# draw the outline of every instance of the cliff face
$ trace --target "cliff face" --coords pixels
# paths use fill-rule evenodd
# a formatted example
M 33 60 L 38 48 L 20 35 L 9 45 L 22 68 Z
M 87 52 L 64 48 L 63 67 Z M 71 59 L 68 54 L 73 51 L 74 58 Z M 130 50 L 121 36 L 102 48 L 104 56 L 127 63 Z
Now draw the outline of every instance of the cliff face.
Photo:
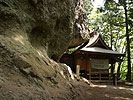
M 3 34 L 9 37 L 11 37 L 12 41 L 20 43 L 20 45 L 27 45 L 26 41 L 28 41 L 33 48 L 38 50 L 42 52 L 44 54 L 42 55 L 47 55 L 55 60 L 57 60 L 60 56 L 65 50 L 68 46 L 69 43 L 72 38 L 73 33 L 74 15 L 74 8 L 75 2 L 72 0 L 57 0 L 59 1 L 53 0 L 25 0 L 21 1 L 19 0 L 13 1 L 15 0 L 10 0 L 6 1 L 4 0 L 0 2 L 1 11 L 0 9 L 1 16 L 0 14 L 1 21 L 0 28 L 1 33 L 0 34 Z
M 87 42 L 89 39 L 89 31 L 87 19 L 86 13 L 84 9 L 84 1 L 86 0 L 77 0 L 76 4 L 74 8 L 75 8 L 75 16 L 74 20 L 75 18 L 74 27 L 74 33 L 75 33 L 72 40 L 71 41 L 69 47 L 73 47 L 78 46 L 83 43 Z
M 75 6 L 78 1 L 74 0 L 0 0 L 0 92 L 0 99 L 4 100 L 11 99 L 17 100 L 20 99 L 28 100 L 31 99 L 39 100 L 64 99 L 73 100 L 74 96 L 73 95 L 77 95 L 77 93 L 73 86 L 74 82 L 71 78 L 67 67 L 63 65 L 56 62 L 67 48 L 72 44 L 71 41 L 73 40 L 76 33 L 74 28 L 75 22 Z M 83 97 L 78 97 L 81 99 Z

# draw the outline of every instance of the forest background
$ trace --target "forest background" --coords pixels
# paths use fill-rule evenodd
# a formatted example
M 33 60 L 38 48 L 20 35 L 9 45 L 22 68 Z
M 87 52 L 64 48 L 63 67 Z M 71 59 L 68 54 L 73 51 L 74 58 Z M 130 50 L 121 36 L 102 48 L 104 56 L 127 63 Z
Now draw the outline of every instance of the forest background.
M 98 0 L 85 0 L 85 9 L 87 13 L 87 17 L 90 31 L 91 32 L 98 28 L 99 28 L 98 32 L 102 34 L 103 38 L 107 45 L 113 49 L 115 51 L 126 54 L 126 56 L 122 58 L 123 62 L 116 63 L 115 66 L 116 67 L 115 72 L 117 72 L 117 75 L 120 76 L 120 79 L 126 80 L 130 81 L 133 80 L 133 26 L 133 1 L 131 0 L 103 0 L 103 5 L 102 5 L 95 7 L 94 8 L 94 3 L 97 3 Z

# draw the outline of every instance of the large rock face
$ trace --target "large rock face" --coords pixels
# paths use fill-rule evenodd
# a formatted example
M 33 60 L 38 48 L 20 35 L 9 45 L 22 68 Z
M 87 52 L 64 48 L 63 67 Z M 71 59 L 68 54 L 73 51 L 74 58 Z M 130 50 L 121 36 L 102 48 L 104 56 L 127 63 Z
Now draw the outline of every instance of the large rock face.
M 74 14 L 74 6 L 73 6 L 75 2 L 72 0 L 57 0 L 59 1 L 53 0 L 22 0 L 24 1 L 16 0 L 6 0 L 8 1 L 2 0 L 4 1 L 0 1 L 0 23 L 1 21 L 0 28 L 1 34 L 3 34 L 6 36 L 8 35 L 13 43 L 17 42 L 21 45 L 28 45 L 28 47 L 31 45 L 33 48 L 38 50 L 42 52 L 44 54 L 42 55 L 47 55 L 55 60 L 57 60 L 67 47 L 71 39 L 73 34 Z M 27 42 L 25 41 L 29 41 L 30 44 L 25 43 Z
M 86 0 L 77 0 L 75 7 L 75 16 L 74 20 L 75 18 L 74 29 L 74 33 L 75 33 L 72 40 L 71 41 L 69 46 L 70 48 L 73 47 L 78 46 L 83 43 L 87 42 L 89 39 L 89 31 L 87 19 L 86 13 L 84 9 L 84 1 Z
M 70 42 L 74 39 L 76 39 L 72 37 L 77 33 L 74 32 L 75 16 L 75 8 L 76 0 L 0 0 L 0 92 L 0 100 L 11 100 L 9 99 L 18 100 L 30 100 L 28 99 L 35 100 L 49 100 L 53 99 L 58 100 L 56 99 L 72 100 L 75 98 L 83 99 L 80 95 L 77 97 L 73 96 L 79 94 L 75 91 L 73 86 L 74 82 L 70 77 L 66 66 L 54 62 L 57 61 L 63 53 L 71 44 Z

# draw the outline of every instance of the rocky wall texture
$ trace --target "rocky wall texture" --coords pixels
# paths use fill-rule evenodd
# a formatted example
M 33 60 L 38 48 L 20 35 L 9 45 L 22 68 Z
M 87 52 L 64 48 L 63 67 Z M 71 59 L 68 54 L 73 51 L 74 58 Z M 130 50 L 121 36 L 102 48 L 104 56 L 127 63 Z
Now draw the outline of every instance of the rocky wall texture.
M 0 0 L 0 92 L 0 100 L 56 100 L 60 99 L 67 100 L 72 100 L 76 99 L 82 100 L 83 98 L 80 93 L 78 89 L 76 90 L 74 86 L 76 80 L 72 79 L 67 67 L 54 61 L 58 61 L 60 57 L 63 53 L 69 46 L 73 44 L 71 41 L 76 40 L 75 36 L 76 32 L 75 27 L 75 4 L 79 1 L 75 0 Z
M 75 33 L 72 40 L 71 41 L 69 47 L 75 47 L 81 45 L 83 43 L 87 42 L 89 40 L 90 36 L 89 37 L 89 32 L 88 21 L 87 23 L 88 19 L 87 21 L 86 11 L 84 9 L 84 1 L 86 0 L 77 0 L 77 2 L 75 4 L 75 16 L 74 20 L 75 19 L 74 26 L 73 30 L 74 28 L 74 33 Z

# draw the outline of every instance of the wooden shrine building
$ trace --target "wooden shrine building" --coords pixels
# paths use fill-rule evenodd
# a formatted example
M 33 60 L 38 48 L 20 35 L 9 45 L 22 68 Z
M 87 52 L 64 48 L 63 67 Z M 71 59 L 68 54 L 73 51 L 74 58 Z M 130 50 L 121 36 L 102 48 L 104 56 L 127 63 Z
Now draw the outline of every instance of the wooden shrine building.
M 94 32 L 89 35 L 91 36 L 89 41 L 80 46 L 79 47 L 78 49 L 71 54 L 64 54 L 60 60 L 60 62 L 65 63 L 70 66 L 73 71 L 76 72 L 76 66 L 79 65 L 80 65 L 80 75 L 81 75 L 91 80 L 91 79 L 95 79 L 95 80 L 99 79 L 100 80 L 105 79 L 103 80 L 107 79 L 107 80 L 112 78 L 113 73 L 114 69 L 114 66 L 113 66 L 115 62 L 120 62 L 121 60 L 121 56 L 125 56 L 125 54 L 114 51 L 109 47 L 107 46 L 102 38 L 101 34 L 97 33 L 99 32 Z

